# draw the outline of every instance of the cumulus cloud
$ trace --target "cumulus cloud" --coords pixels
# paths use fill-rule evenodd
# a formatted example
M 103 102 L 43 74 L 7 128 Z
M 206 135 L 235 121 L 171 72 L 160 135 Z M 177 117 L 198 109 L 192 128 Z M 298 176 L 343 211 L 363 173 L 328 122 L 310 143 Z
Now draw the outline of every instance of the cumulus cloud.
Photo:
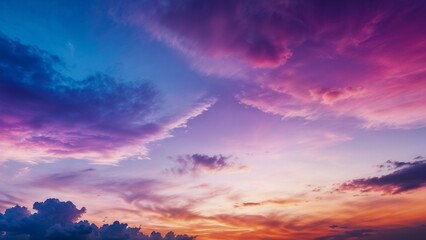
M 387 160 L 386 165 L 380 165 L 381 169 L 386 166 L 393 171 L 392 172 L 378 177 L 362 178 L 352 180 L 339 186 L 338 191 L 353 190 L 358 190 L 362 192 L 378 191 L 387 194 L 396 194 L 414 190 L 422 188 L 426 186 L 426 159 L 418 159 L 415 161 L 410 162 L 388 161 Z
M 211 156 L 200 154 L 193 154 L 191 155 L 180 156 L 174 160 L 178 163 L 178 166 L 168 169 L 169 172 L 179 175 L 192 174 L 196 175 L 203 172 L 208 172 L 213 173 L 222 171 L 227 170 L 242 170 L 247 169 L 247 166 L 237 164 L 231 161 L 230 162 L 230 158 L 222 155 L 217 155 Z
M 129 227 L 127 224 L 116 221 L 111 224 L 105 224 L 100 228 L 93 224 L 91 224 L 87 221 L 76 221 L 86 212 L 85 208 L 78 209 L 72 202 L 62 202 L 57 199 L 48 199 L 44 202 L 36 202 L 32 208 L 38 212 L 31 214 L 26 207 L 17 206 L 7 209 L 4 214 L 0 214 L 0 239 L 9 240 L 15 239 L 18 240 L 109 240 L 191 240 L 196 239 L 187 235 L 176 235 L 172 232 L 167 233 L 163 238 L 159 232 L 152 232 L 150 236 L 146 235 L 141 232 L 139 227 Z
M 425 126 L 426 97 L 422 90 L 426 85 L 425 76 L 426 50 L 426 25 L 423 13 L 426 9 L 425 1 L 328 1 L 239 1 L 160 1 L 148 0 L 136 3 L 124 1 L 111 6 L 110 13 L 119 21 L 132 24 L 147 31 L 155 38 L 184 53 L 195 68 L 208 75 L 212 74 L 225 78 L 237 78 L 249 83 L 244 92 L 259 92 L 255 94 L 236 94 L 240 103 L 283 117 L 299 117 L 311 120 L 316 119 L 327 113 L 358 119 L 358 126 L 369 128 L 409 128 Z
M 170 130 L 180 127 L 184 127 L 187 121 L 208 109 L 214 102 L 208 101 L 186 113 L 155 119 L 153 114 L 159 109 L 160 97 L 158 92 L 150 83 L 119 80 L 104 74 L 96 74 L 81 80 L 76 80 L 62 74 L 59 70 L 63 64 L 58 57 L 35 47 L 26 45 L 0 34 L 0 149 L 4 152 L 2 160 L 26 158 L 29 152 L 40 157 L 53 156 L 63 156 L 84 157 L 95 161 L 114 162 L 127 157 L 142 155 L 147 153 L 143 145 L 149 142 L 170 136 Z

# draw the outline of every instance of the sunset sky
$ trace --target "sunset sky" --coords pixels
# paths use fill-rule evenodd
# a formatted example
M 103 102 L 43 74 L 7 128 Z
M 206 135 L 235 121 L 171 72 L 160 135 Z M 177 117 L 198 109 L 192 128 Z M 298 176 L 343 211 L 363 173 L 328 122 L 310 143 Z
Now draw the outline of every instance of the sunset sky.
M 72 202 L 74 211 L 69 223 L 85 220 L 100 226 L 119 220 L 148 234 L 154 230 L 164 234 L 169 231 L 196 236 L 198 240 L 367 239 L 426 240 L 426 1 L 420 0 L 269 0 L 156 0 L 126 1 L 122 0 L 66 1 L 1 0 L 0 6 L 0 201 L 0 239 L 9 240 L 14 211 L 4 212 L 16 205 L 26 206 L 35 219 L 41 216 L 45 205 L 62 203 L 48 198 Z M 26 232 L 30 240 L 40 240 Z

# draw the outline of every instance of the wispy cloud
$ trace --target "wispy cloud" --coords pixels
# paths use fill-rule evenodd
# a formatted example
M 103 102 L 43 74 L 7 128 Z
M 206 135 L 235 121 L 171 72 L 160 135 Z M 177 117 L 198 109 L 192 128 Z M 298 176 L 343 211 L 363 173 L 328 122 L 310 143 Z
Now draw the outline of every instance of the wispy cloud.
M 288 199 L 271 199 L 258 202 L 245 202 L 237 204 L 234 205 L 235 208 L 250 207 L 254 207 L 268 205 L 292 205 L 297 204 L 304 201 L 304 200 L 297 198 L 290 198 Z
M 147 30 L 152 36 L 186 55 L 195 68 L 208 75 L 216 75 L 226 79 L 234 78 L 249 82 L 243 92 L 236 93 L 237 99 L 243 104 L 287 118 L 317 119 L 328 115 L 352 117 L 358 120 L 358 126 L 366 128 L 412 128 L 425 126 L 426 97 L 422 90 L 426 87 L 425 50 L 426 26 L 423 15 L 426 5 L 418 1 L 414 2 L 395 1 L 385 4 L 367 1 L 336 1 L 325 3 L 314 1 L 203 1 L 167 2 L 149 1 L 112 5 L 109 12 L 117 20 Z

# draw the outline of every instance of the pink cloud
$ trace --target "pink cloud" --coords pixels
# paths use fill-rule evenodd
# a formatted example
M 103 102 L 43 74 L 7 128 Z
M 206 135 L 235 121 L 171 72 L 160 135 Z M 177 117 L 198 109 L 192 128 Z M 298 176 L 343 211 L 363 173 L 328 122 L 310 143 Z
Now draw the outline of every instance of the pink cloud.
M 186 53 L 200 52 L 214 57 L 233 56 L 258 67 L 275 67 L 284 63 L 293 55 L 288 46 L 289 42 L 295 40 L 300 34 L 298 26 L 304 25 L 295 16 L 285 14 L 294 4 L 283 1 L 279 2 L 259 1 L 254 4 L 246 4 L 246 1 L 190 1 L 183 3 L 168 1 L 163 4 L 155 1 L 149 1 L 142 4 L 129 4 L 129 7 L 111 8 L 112 15 L 121 21 L 141 23 L 155 37 Z
M 339 1 L 326 3 L 315 1 L 190 1 L 183 3 L 166 0 L 165 4 L 150 3 L 143 7 L 131 4 L 123 9 L 112 8 L 113 15 L 121 21 L 125 20 L 145 29 L 155 37 L 188 56 L 193 66 L 208 75 L 215 75 L 225 78 L 236 78 L 250 83 L 243 92 L 236 94 L 241 103 L 284 118 L 297 117 L 308 119 L 316 119 L 329 114 L 358 119 L 361 127 L 388 128 L 408 128 L 426 126 L 426 95 L 424 91 L 426 85 L 426 25 L 423 13 L 426 9 L 426 5 L 420 1 L 409 2 L 401 1 L 383 2 L 359 1 L 355 2 Z M 233 65 L 225 64 L 222 59 L 233 62 Z
M 308 91 L 313 99 L 313 100 L 317 100 L 321 103 L 324 104 L 331 105 L 338 101 L 349 98 L 354 97 L 362 93 L 363 89 L 361 88 L 350 87 L 346 87 L 344 88 L 332 90 L 322 89 L 312 89 Z

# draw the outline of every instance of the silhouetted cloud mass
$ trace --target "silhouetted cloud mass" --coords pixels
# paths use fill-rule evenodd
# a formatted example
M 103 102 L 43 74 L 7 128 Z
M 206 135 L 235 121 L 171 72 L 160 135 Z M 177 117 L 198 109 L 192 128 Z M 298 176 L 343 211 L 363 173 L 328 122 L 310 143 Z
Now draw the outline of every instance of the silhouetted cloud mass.
M 316 240 L 338 240 L 357 239 L 364 239 L 364 237 L 369 237 L 376 230 L 370 229 L 356 229 L 358 230 L 354 230 L 346 231 L 342 233 L 331 235 L 323 237 L 316 238 Z
M 421 240 L 425 239 L 426 235 L 426 225 L 421 225 L 419 226 L 410 226 L 391 228 L 386 228 L 364 229 L 357 229 L 344 231 L 316 238 L 316 240 L 370 240 L 401 240 L 405 239 L 416 240 Z M 335 227 L 338 228 L 338 226 Z
M 382 168 L 386 167 L 394 172 L 379 177 L 363 178 L 355 179 L 343 184 L 337 189 L 338 191 L 351 190 L 359 190 L 363 192 L 378 191 L 384 192 L 386 194 L 396 194 L 421 188 L 426 185 L 426 159 L 422 158 L 416 158 L 415 161 L 411 162 L 387 161 L 386 164 L 378 166 Z
M 152 232 L 150 236 L 141 233 L 139 227 L 130 227 L 125 223 L 120 223 L 118 220 L 111 224 L 105 224 L 100 228 L 86 221 L 76 221 L 87 211 L 84 207 L 79 209 L 71 202 L 62 202 L 57 199 L 48 199 L 44 202 L 36 202 L 32 208 L 38 212 L 31 214 L 26 207 L 17 206 L 7 209 L 4 214 L 0 214 L 0 239 L 5 240 L 193 240 L 196 238 L 186 235 L 176 235 L 172 232 L 167 233 L 163 238 L 159 232 Z

